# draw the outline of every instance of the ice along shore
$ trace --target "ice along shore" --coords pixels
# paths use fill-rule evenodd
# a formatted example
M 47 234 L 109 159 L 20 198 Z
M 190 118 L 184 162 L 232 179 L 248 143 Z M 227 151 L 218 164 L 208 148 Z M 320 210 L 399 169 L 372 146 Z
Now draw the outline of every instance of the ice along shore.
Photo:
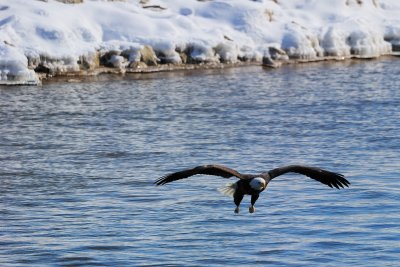
M 396 0 L 345 0 L 313 1 L 305 0 L 293 1 L 271 0 L 172 0 L 168 1 L 148 0 L 103 1 L 87 0 L 3 0 L 0 4 L 0 84 L 39 84 L 42 79 L 58 76 L 76 76 L 97 75 L 101 73 L 149 72 L 181 69 L 212 68 L 251 64 L 261 64 L 271 67 L 277 67 L 286 63 L 357 58 L 374 58 L 384 55 L 396 54 L 400 49 L 400 2 Z

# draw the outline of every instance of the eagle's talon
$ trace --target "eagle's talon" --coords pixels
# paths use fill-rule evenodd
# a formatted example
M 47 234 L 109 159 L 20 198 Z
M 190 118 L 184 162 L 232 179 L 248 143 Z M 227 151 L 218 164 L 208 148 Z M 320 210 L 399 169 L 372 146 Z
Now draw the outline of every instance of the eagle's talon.
M 255 211 L 255 207 L 251 205 L 250 207 L 249 205 L 249 213 L 254 213 Z

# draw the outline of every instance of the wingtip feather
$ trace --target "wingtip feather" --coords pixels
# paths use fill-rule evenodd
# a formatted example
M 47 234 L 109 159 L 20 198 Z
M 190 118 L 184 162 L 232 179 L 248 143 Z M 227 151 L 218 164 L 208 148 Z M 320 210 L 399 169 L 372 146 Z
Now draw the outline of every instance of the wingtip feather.
M 349 187 L 350 183 L 345 177 L 344 175 L 337 173 L 335 173 L 335 177 L 336 179 L 332 182 L 333 186 L 334 186 L 338 189 L 344 189 L 345 187 Z
M 153 184 L 155 184 L 157 186 L 164 185 L 166 182 L 165 178 L 167 177 L 163 176 L 161 177 L 154 182 Z

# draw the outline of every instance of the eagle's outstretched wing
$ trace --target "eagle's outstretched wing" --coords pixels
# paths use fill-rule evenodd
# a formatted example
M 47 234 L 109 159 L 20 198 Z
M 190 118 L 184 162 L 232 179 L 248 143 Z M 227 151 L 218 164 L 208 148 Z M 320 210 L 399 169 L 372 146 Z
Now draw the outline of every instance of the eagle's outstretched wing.
M 198 166 L 194 168 L 181 171 L 169 174 L 164 176 L 160 178 L 156 181 L 155 182 L 156 185 L 161 185 L 178 180 L 190 177 L 191 176 L 199 174 L 211 175 L 220 176 L 225 178 L 229 178 L 233 176 L 243 180 L 244 176 L 243 175 L 236 171 L 227 167 L 221 165 L 217 165 L 211 164 L 213 165 L 208 165 Z
M 290 165 L 270 170 L 267 173 L 270 179 L 271 180 L 276 177 L 289 172 L 293 172 L 297 173 L 302 174 L 320 182 L 329 186 L 334 187 L 338 189 L 348 187 L 350 183 L 342 174 L 332 172 L 315 167 L 306 166 L 298 165 Z

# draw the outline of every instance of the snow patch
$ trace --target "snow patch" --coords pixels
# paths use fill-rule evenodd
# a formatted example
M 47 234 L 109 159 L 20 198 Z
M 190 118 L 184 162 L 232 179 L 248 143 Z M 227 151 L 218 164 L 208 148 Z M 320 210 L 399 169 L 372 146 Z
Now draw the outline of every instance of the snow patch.
M 34 71 L 27 69 L 27 59 L 18 49 L 8 45 L 0 43 L 0 84 L 38 84 L 39 81 Z
M 376 57 L 396 51 L 400 51 L 400 0 L 335 0 L 313 1 L 308 0 L 288 1 L 253 1 L 231 0 L 199 1 L 172 0 L 168 1 L 153 0 L 141 1 L 134 0 L 116 1 L 106 1 L 86 0 L 79 4 L 66 4 L 53 0 L 44 1 L 2 0 L 0 6 L 0 61 L 1 81 L 21 80 L 21 84 L 33 80 L 34 70 L 52 75 L 90 70 L 105 66 L 119 70 L 153 67 L 163 64 L 207 64 L 222 63 L 233 64 L 254 61 L 274 66 L 291 59 L 298 60 L 317 60 L 326 57 L 346 58 L 351 57 Z

